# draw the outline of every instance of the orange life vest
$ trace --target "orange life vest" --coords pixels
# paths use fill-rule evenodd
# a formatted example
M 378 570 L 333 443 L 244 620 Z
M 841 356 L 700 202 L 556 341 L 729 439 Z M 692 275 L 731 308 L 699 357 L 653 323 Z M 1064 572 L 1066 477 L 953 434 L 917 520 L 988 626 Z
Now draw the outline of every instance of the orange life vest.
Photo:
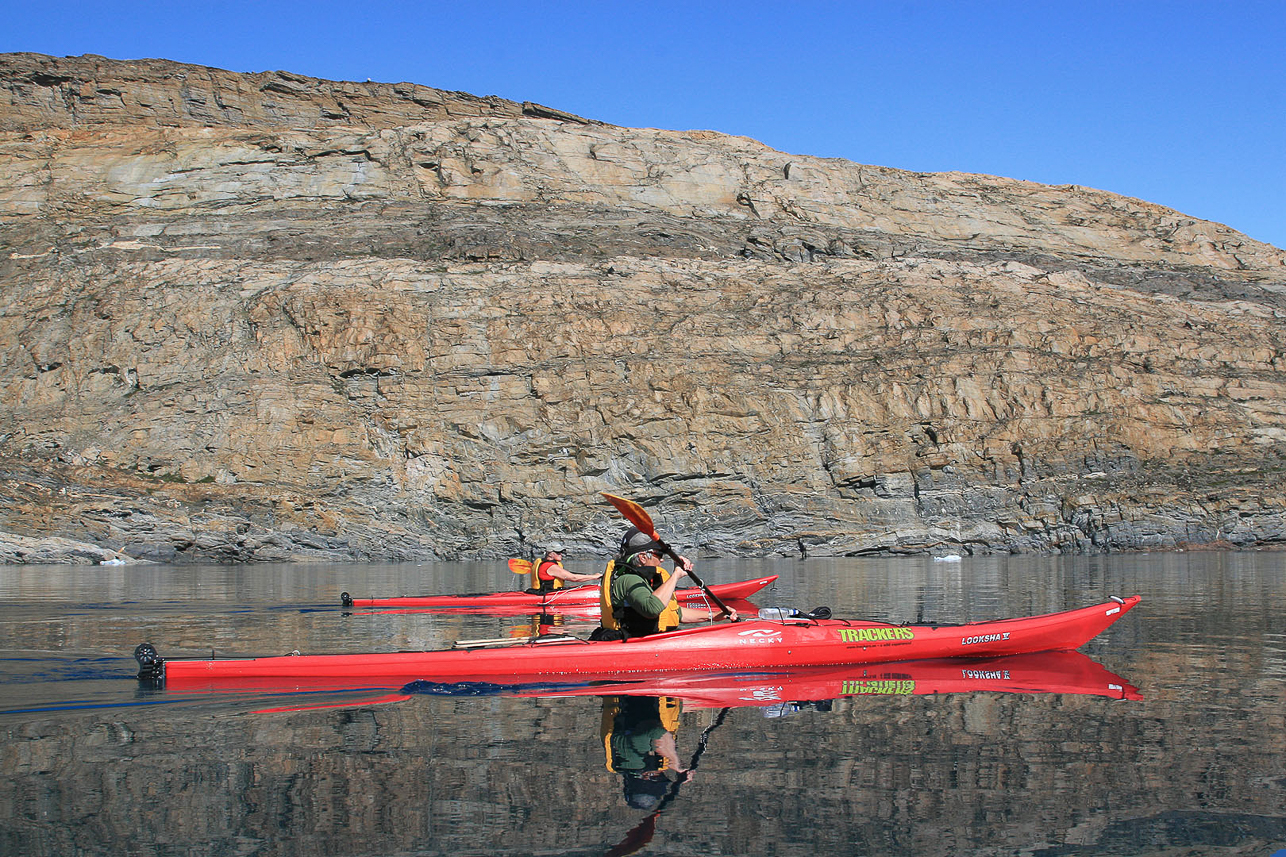
M 530 581 L 532 589 L 542 592 L 552 591 L 563 587 L 563 581 L 548 574 L 547 569 L 553 566 L 560 566 L 559 562 L 551 560 L 540 560 L 532 565 Z

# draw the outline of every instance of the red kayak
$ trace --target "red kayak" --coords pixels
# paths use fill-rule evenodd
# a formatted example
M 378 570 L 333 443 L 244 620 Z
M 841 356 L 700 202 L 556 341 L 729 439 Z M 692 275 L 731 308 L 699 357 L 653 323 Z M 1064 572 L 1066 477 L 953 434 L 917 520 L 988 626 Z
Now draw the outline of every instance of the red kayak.
M 551 622 L 542 620 L 564 620 L 576 623 L 592 622 L 596 626 L 600 618 L 600 604 L 559 605 L 464 607 L 431 607 L 371 608 L 361 611 L 354 609 L 346 615 L 367 616 L 380 616 L 418 614 L 485 614 L 495 616 L 530 616 L 533 620 L 540 619 L 541 633 L 555 633 Z M 727 608 L 735 609 L 741 616 L 752 616 L 761 608 L 753 602 L 738 598 L 722 599 Z M 692 599 L 684 599 L 685 606 L 711 609 L 718 613 L 718 609 L 712 602 L 706 603 Z M 520 628 L 514 628 L 518 636 L 523 636 Z
M 580 680 L 616 680 L 668 673 L 698 671 L 742 672 L 948 658 L 991 658 L 1048 651 L 1074 650 L 1105 630 L 1139 602 L 1138 595 L 1093 606 L 1044 615 L 955 625 L 900 625 L 869 620 L 815 619 L 807 615 L 779 620 L 754 619 L 697 626 L 625 641 L 590 641 L 575 636 L 551 635 L 516 645 L 507 641 L 476 641 L 437 651 L 360 654 L 294 655 L 246 659 L 164 660 L 148 642 L 136 648 L 140 679 L 177 689 L 283 687 L 297 681 L 299 687 L 339 686 L 398 687 L 414 680 L 513 683 L 570 675 Z
M 600 598 L 600 587 L 596 582 L 575 587 L 567 587 L 546 593 L 535 594 L 520 590 L 472 594 L 424 596 L 405 596 L 382 598 L 353 598 L 346 592 L 340 594 L 343 607 L 365 607 L 394 608 L 417 607 L 458 609 L 470 612 L 488 612 L 496 608 L 505 613 L 513 612 L 513 607 L 522 608 L 520 612 L 536 612 L 572 608 L 582 609 L 588 605 L 597 611 Z M 765 577 L 730 583 L 710 585 L 709 589 L 722 600 L 745 599 L 774 583 L 778 578 L 778 574 Z M 676 589 L 676 597 L 683 606 L 702 607 L 711 605 L 710 598 L 700 587 Z

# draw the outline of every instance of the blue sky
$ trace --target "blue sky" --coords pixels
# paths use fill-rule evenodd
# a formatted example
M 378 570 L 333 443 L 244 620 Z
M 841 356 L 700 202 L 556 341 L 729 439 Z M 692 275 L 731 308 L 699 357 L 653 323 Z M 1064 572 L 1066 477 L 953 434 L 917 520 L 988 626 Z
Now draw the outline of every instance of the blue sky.
M 330 2 L 19 2 L 0 0 L 0 52 L 29 51 L 61 56 L 94 53 L 117 59 L 156 57 L 247 72 L 279 69 L 328 79 L 413 82 L 444 89 L 527 100 L 623 126 L 714 130 L 753 138 L 784 151 L 913 170 L 978 172 L 1053 184 L 1079 184 L 1136 197 L 1229 226 L 1286 249 L 1286 0 L 1018 2 L 898 2 L 667 2 Z

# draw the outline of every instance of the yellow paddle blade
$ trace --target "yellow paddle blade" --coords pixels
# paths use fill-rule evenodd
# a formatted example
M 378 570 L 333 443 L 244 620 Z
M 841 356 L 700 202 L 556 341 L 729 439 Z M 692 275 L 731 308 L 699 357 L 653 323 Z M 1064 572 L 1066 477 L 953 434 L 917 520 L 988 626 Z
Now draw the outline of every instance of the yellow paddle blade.
M 653 540 L 659 540 L 650 515 L 638 504 L 630 500 L 601 491 L 601 496 L 608 500 L 618 511 L 641 531 L 650 535 Z
M 525 560 L 512 558 L 508 560 L 508 568 L 516 574 L 529 574 L 532 569 L 532 562 Z

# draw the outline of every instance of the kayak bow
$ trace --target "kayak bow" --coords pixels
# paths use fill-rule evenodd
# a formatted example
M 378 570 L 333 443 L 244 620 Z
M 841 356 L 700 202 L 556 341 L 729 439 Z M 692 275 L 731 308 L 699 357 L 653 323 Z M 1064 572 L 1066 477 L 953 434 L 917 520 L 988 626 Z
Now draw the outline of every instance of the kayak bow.
M 296 655 L 244 659 L 164 660 L 148 642 L 136 648 L 140 679 L 178 689 L 219 689 L 296 686 L 301 687 L 397 687 L 413 680 L 519 682 L 549 676 L 575 676 L 582 680 L 609 680 L 687 671 L 742 671 L 835 666 L 946 658 L 988 658 L 1080 648 L 1140 602 L 1138 595 L 1093 606 L 1037 616 L 951 625 L 900 625 L 868 620 L 793 618 L 704 625 L 622 641 L 592 641 L 565 635 L 542 636 L 526 643 L 462 647 L 433 651 L 356 654 Z

